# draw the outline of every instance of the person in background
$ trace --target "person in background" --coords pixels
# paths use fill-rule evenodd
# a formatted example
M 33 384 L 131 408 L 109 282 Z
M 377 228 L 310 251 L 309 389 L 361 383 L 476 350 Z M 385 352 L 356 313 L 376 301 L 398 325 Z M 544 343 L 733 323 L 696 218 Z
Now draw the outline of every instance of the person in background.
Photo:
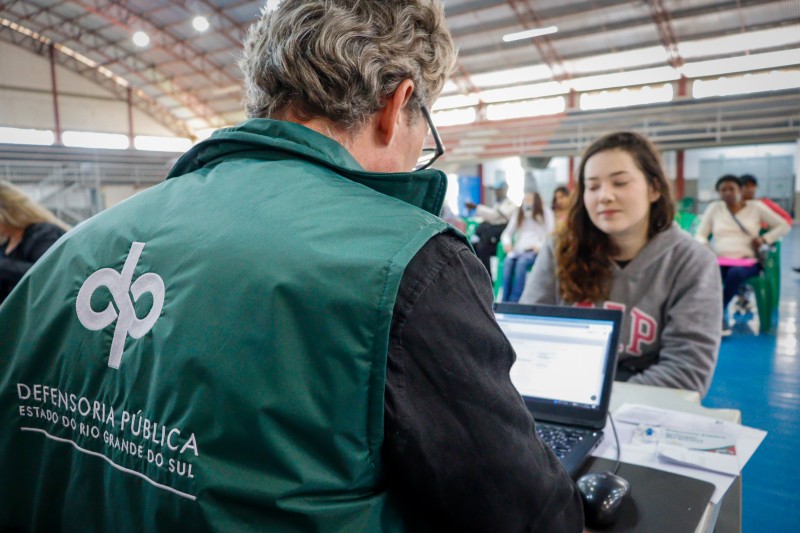
M 23 276 L 40 257 L 68 230 L 69 226 L 59 219 L 47 209 L 37 203 L 17 187 L 8 182 L 0 180 L 0 304 L 4 301 Z
M 697 391 L 704 397 L 713 378 L 720 340 L 721 292 L 720 276 L 713 254 L 673 224 L 673 207 L 669 184 L 656 149 L 644 136 L 630 132 L 618 132 L 600 138 L 588 147 L 581 160 L 575 198 L 571 205 L 566 226 L 545 246 L 537 259 L 520 302 L 530 304 L 573 305 L 621 310 L 623 315 L 616 380 Z
M 516 211 L 518 206 L 507 196 L 508 184 L 503 180 L 492 185 L 495 197 L 495 205 L 489 206 L 469 201 L 465 202 L 465 206 L 469 209 L 475 209 L 475 214 L 483 219 L 476 229 L 476 235 L 478 239 L 474 246 L 476 254 L 486 268 L 487 272 L 491 272 L 490 259 L 496 255 L 498 242 L 509 221 Z
M 419 159 L 429 131 L 436 132 L 429 112 L 455 63 L 455 48 L 440 0 L 325 0 L 284 0 L 263 13 L 247 34 L 242 61 L 248 121 L 220 130 L 182 156 L 165 181 L 101 213 L 72 230 L 29 272 L 0 311 L 0 530 L 73 531 L 265 531 L 274 532 L 517 531 L 580 532 L 583 524 L 581 495 L 551 449 L 537 437 L 535 423 L 508 375 L 516 354 L 494 319 L 490 280 L 463 236 L 439 218 L 448 177 Z
M 504 265 L 503 300 L 512 303 L 518 302 L 523 291 L 528 271 L 535 262 L 536 257 L 548 236 L 555 228 L 555 221 L 553 213 L 550 209 L 544 207 L 541 197 L 538 193 L 525 193 L 522 205 L 517 211 L 502 234 L 501 239 L 503 248 L 507 254 Z
M 727 311 L 728 304 L 737 295 L 748 278 L 758 275 L 761 269 L 757 259 L 757 251 L 761 246 L 773 244 L 791 230 L 786 221 L 758 200 L 744 200 L 742 196 L 742 187 L 740 179 L 733 175 L 724 175 L 717 180 L 715 188 L 721 199 L 709 204 L 703 214 L 695 235 L 696 239 L 705 245 L 709 245 L 709 237 L 713 235 L 712 248 L 717 257 L 722 277 L 724 289 L 722 299 L 723 311 Z M 730 334 L 730 328 L 727 317 L 722 317 L 722 331 L 724 335 Z M 769 229 L 764 235 L 759 235 L 763 226 Z
M 742 200 L 745 201 L 756 200 L 758 181 L 752 174 L 745 174 L 739 177 L 742 187 Z M 780 207 L 777 203 L 766 197 L 757 199 L 777 214 L 786 221 L 789 226 L 793 225 L 793 220 L 790 214 Z
M 551 207 L 555 217 L 556 224 L 560 225 L 566 221 L 569 210 L 570 194 L 568 188 L 564 186 L 559 186 L 554 190 Z

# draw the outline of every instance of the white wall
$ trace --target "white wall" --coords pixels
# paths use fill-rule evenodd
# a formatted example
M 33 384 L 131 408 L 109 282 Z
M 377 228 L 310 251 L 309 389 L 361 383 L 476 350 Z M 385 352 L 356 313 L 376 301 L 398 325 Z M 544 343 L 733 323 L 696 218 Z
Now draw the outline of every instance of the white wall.
M 8 43 L 0 41 L 0 126 L 45 129 L 53 129 L 55 124 L 52 96 L 49 59 Z M 128 113 L 127 102 L 87 79 L 62 67 L 56 66 L 56 78 L 59 95 L 59 107 L 62 130 L 92 131 L 128 134 Z M 172 132 L 142 111 L 133 108 L 134 133 L 143 135 L 174 136 Z
M 522 201 L 523 196 L 524 178 L 524 172 L 520 157 L 509 157 L 507 158 L 495 159 L 484 161 L 483 166 L 483 184 L 485 188 L 494 185 L 498 179 L 505 179 L 509 186 L 507 195 L 513 201 L 519 205 Z
M 800 213 L 799 201 L 800 203 L 800 140 L 799 138 L 796 144 L 795 159 L 795 192 L 796 190 L 795 198 L 794 207 L 795 217 Z
M 742 158 L 771 156 L 796 155 L 797 148 L 794 144 L 788 143 L 781 143 L 779 144 L 772 144 L 695 149 L 685 151 L 685 155 L 684 174 L 687 179 L 700 179 L 700 161 L 706 159 Z

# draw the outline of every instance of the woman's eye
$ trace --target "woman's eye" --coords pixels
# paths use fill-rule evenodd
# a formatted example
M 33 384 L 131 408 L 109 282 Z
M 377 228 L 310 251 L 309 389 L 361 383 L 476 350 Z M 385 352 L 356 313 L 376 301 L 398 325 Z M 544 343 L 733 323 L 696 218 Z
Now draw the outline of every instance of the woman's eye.
M 617 181 L 619 182 L 614 182 L 614 186 L 619 187 L 621 187 L 627 185 L 628 182 L 626 181 Z

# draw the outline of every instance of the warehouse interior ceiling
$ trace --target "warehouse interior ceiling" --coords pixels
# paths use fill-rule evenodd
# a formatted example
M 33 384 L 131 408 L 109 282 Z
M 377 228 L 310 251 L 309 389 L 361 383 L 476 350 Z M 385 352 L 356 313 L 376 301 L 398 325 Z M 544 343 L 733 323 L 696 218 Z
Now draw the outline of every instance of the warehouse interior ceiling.
M 638 128 L 672 147 L 683 147 L 797 139 L 800 134 L 800 84 L 791 80 L 800 79 L 800 0 L 446 0 L 448 21 L 460 51 L 455 73 L 434 108 L 451 163 L 517 154 L 573 154 L 579 152 L 589 137 L 608 127 Z M 0 0 L 0 40 L 39 54 L 90 80 L 149 114 L 178 136 L 196 138 L 211 129 L 234 124 L 243 119 L 241 74 L 236 62 L 246 30 L 262 9 L 271 9 L 277 2 L 230 0 L 64 0 Z M 761 81 L 780 89 L 787 79 L 786 89 L 752 95 L 726 96 L 712 85 L 722 76 L 748 83 Z M 509 42 L 502 40 L 506 34 L 551 26 L 558 27 L 556 33 Z M 641 106 L 609 109 L 609 100 L 634 102 L 641 97 Z M 133 43 L 136 32 L 144 32 L 149 39 L 143 47 Z M 203 16 L 209 28 L 199 31 L 205 24 L 194 19 Z

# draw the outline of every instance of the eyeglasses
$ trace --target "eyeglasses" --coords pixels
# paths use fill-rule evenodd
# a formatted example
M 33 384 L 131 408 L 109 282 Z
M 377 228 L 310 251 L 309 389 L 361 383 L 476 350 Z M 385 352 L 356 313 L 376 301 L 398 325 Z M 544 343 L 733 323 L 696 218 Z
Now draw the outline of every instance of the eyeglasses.
M 430 114 L 426 106 L 422 105 L 421 107 L 421 111 L 427 123 L 435 143 L 435 148 L 423 148 L 422 152 L 413 171 L 420 171 L 428 168 L 440 157 L 445 153 L 445 150 L 438 132 L 435 127 Z

